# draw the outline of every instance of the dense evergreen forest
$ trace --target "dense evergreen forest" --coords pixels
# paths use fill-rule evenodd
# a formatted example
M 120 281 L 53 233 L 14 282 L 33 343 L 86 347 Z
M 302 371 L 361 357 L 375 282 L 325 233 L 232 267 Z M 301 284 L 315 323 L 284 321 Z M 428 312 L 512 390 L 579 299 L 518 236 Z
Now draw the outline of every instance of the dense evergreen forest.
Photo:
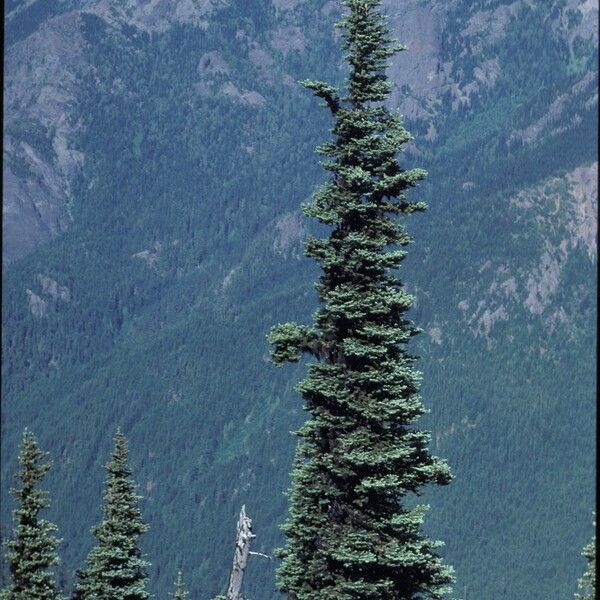
M 7 78 L 13 86 L 12 58 L 38 33 L 61 19 L 75 18 L 81 40 L 76 102 L 71 114 L 74 148 L 86 158 L 70 180 L 69 227 L 10 264 L 3 273 L 2 538 L 12 537 L 10 488 L 24 428 L 34 431 L 55 463 L 43 480 L 51 501 L 46 517 L 59 528 L 57 586 L 69 593 L 96 542 L 89 529 L 102 522 L 103 466 L 111 456 L 113 435 L 120 426 L 130 443 L 129 458 L 148 532 L 138 542 L 150 565 L 147 586 L 158 599 L 172 592 L 179 569 L 191 598 L 209 599 L 224 591 L 232 559 L 236 517 L 243 503 L 254 520 L 254 549 L 269 555 L 285 541 L 278 527 L 285 519 L 295 443 L 292 435 L 307 419 L 294 386 L 307 372 L 304 361 L 281 370 L 269 364 L 267 334 L 274 323 L 310 323 L 319 298 L 312 287 L 319 270 L 301 254 L 305 237 L 323 235 L 323 228 L 302 217 L 300 207 L 327 178 L 313 153 L 333 124 L 329 115 L 296 81 L 308 78 L 343 85 L 342 40 L 332 33 L 341 6 L 320 0 L 297 3 L 237 0 L 219 6 L 204 25 L 175 21 L 168 27 L 146 29 L 128 21 L 115 2 L 111 19 L 83 0 L 54 3 L 7 1 Z M 402 281 L 416 300 L 407 317 L 425 331 L 409 343 L 423 377 L 420 393 L 429 412 L 419 425 L 432 433 L 431 452 L 448 460 L 455 478 L 449 487 L 425 489 L 422 501 L 431 506 L 424 523 L 425 534 L 444 541 L 443 560 L 455 568 L 455 597 L 558 599 L 572 598 L 587 563 L 580 553 L 592 537 L 595 440 L 596 256 L 577 219 L 581 173 L 591 172 L 596 164 L 597 101 L 584 103 L 580 94 L 597 81 L 597 41 L 557 35 L 558 27 L 577 28 L 588 15 L 567 4 L 454 1 L 444 9 L 443 42 L 437 52 L 459 88 L 480 75 L 482 61 L 493 63 L 493 82 L 459 103 L 450 83 L 436 98 L 435 111 L 424 100 L 405 120 L 415 139 L 401 156 L 402 168 L 424 167 L 429 174 L 409 195 L 430 208 L 406 221 L 414 241 L 401 267 Z M 44 157 L 55 158 L 54 130 L 39 120 L 21 117 L 7 121 L 5 135 Z M 244 584 L 248 598 L 275 600 L 275 562 L 251 557 Z M 468 34 L 473 16 L 512 5 L 503 35 Z M 403 78 L 420 52 L 417 44 L 403 53 L 391 100 L 411 93 Z M 23 180 L 40 178 L 26 156 L 15 153 L 4 163 Z M 9 584 L 9 564 L 2 566 L 2 588 Z

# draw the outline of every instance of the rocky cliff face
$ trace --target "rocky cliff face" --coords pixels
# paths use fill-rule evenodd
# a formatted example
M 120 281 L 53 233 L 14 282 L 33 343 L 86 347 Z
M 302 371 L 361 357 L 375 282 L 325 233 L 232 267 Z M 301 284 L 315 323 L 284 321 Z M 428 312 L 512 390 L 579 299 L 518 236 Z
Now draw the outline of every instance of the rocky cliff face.
M 444 96 L 449 96 L 451 110 L 455 111 L 469 106 L 495 86 L 503 70 L 497 51 L 498 45 L 509 35 L 522 9 L 536 4 L 525 0 L 476 3 L 468 5 L 461 1 L 424 3 L 414 0 L 386 3 L 395 37 L 408 47 L 409 52 L 401 53 L 393 59 L 389 75 L 397 84 L 391 100 L 409 120 L 426 120 L 429 124 L 429 139 L 434 139 Z M 547 10 L 553 37 L 564 42 L 565 58 L 576 68 L 578 47 L 587 46 L 589 51 L 598 46 L 598 31 L 594 25 L 598 18 L 598 5 L 587 0 L 570 0 Z M 597 102 L 597 69 L 592 71 L 585 69 L 576 83 L 568 90 L 563 90 L 549 104 L 547 114 L 527 125 L 524 130 L 514 132 L 513 136 L 530 143 L 545 129 L 549 129 L 558 121 L 567 102 L 577 102 L 582 108 Z M 570 125 L 561 122 L 562 128 Z
M 161 32 L 175 24 L 184 23 L 205 28 L 211 15 L 222 3 L 218 0 L 196 0 L 136 2 L 117 2 L 110 0 L 92 0 L 77 2 L 60 2 L 56 14 L 52 12 L 38 23 L 28 14 L 43 2 L 37 0 L 9 3 L 5 14 L 7 30 L 18 29 L 22 21 L 34 20 L 32 31 L 5 48 L 4 115 L 4 149 L 3 168 L 4 186 L 3 209 L 3 265 L 7 264 L 31 252 L 35 247 L 52 239 L 67 229 L 71 220 L 70 207 L 73 201 L 72 185 L 84 160 L 84 154 L 76 148 L 81 118 L 78 104 L 83 74 L 93 67 L 86 62 L 84 48 L 86 43 L 82 33 L 81 14 L 95 14 L 116 28 L 126 24 L 148 32 Z
M 4 147 L 3 166 L 4 186 L 3 209 L 3 260 L 5 264 L 25 255 L 38 245 L 51 239 L 65 230 L 70 221 L 69 205 L 72 201 L 72 183 L 83 160 L 82 154 L 76 150 L 78 81 L 85 66 L 79 16 L 78 12 L 69 12 L 42 23 L 38 29 L 6 49 L 5 59 L 4 104 Z M 7 18 L 7 28 L 11 25 L 10 12 Z
M 69 205 L 73 202 L 72 184 L 85 158 L 77 147 L 80 118 L 78 111 L 79 82 L 83 72 L 91 68 L 85 61 L 81 14 L 96 14 L 115 28 L 125 24 L 149 32 L 163 32 L 177 23 L 207 28 L 215 14 L 228 3 L 221 0 L 136 1 L 82 0 L 78 2 L 61 2 L 59 14 L 51 13 L 25 36 L 6 48 L 4 103 L 4 264 L 10 263 L 64 231 L 70 223 Z M 423 141 L 434 141 L 449 109 L 455 111 L 467 107 L 495 86 L 503 68 L 493 50 L 511 30 L 511 24 L 522 8 L 532 3 L 527 0 L 505 1 L 466 4 L 460 1 L 423 3 L 418 0 L 395 2 L 388 0 L 385 4 L 394 34 L 410 50 L 394 58 L 390 71 L 391 78 L 396 84 L 390 101 L 412 122 L 423 122 L 426 128 Z M 588 107 L 597 103 L 597 73 L 586 70 L 569 90 L 563 90 L 548 102 L 546 113 L 515 129 L 510 138 L 530 145 L 542 134 L 567 128 L 573 124 L 560 119 L 569 105 Z M 564 41 L 568 54 L 565 58 L 576 68 L 578 48 L 587 45 L 594 49 L 598 42 L 597 22 L 598 6 L 591 0 L 570 0 L 548 11 L 554 36 Z M 250 61 L 263 63 L 266 71 L 277 68 L 276 57 L 291 51 L 304 51 L 306 42 L 301 19 L 294 15 L 299 6 L 297 1 L 273 0 L 280 25 L 273 30 L 271 48 L 255 48 L 248 56 Z M 238 88 L 230 82 L 221 86 L 220 93 L 240 102 L 259 105 L 265 101 L 258 93 Z M 6 11 L 7 28 L 15 27 L 39 1 L 14 2 Z M 326 2 L 321 9 L 324 16 L 339 10 L 335 2 Z M 218 65 L 214 62 L 199 68 L 209 75 Z M 294 83 L 283 77 L 278 84 Z

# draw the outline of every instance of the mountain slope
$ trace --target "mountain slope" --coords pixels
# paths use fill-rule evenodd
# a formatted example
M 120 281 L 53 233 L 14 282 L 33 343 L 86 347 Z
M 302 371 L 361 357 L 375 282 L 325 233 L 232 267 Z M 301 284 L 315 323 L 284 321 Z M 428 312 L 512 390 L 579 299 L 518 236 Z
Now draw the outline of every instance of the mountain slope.
M 307 319 L 315 307 L 314 268 L 302 255 L 301 244 L 308 231 L 298 208 L 323 178 L 312 149 L 327 137 L 328 115 L 293 82 L 306 77 L 341 81 L 339 41 L 331 34 L 338 8 L 334 1 L 147 2 L 60 2 L 51 10 L 39 2 L 7 2 L 5 133 L 5 259 L 3 299 L 3 479 L 14 469 L 20 430 L 28 424 L 57 461 L 50 482 L 54 503 L 51 517 L 61 527 L 66 582 L 91 545 L 87 529 L 98 520 L 102 473 L 114 431 L 120 424 L 131 441 L 131 457 L 151 529 L 144 546 L 153 564 L 153 592 L 164 596 L 180 566 L 195 597 L 210 598 L 225 586 L 237 511 L 244 502 L 255 521 L 256 549 L 270 554 L 279 541 L 294 440 L 289 433 L 303 421 L 301 405 L 292 389 L 304 367 L 277 369 L 267 364 L 265 334 L 274 322 Z M 389 70 L 397 85 L 393 98 L 416 138 L 403 160 L 428 169 L 430 176 L 412 195 L 427 201 L 431 209 L 406 223 L 415 239 L 401 273 L 417 301 L 412 317 L 425 331 L 416 341 L 435 451 L 450 461 L 457 478 L 451 486 L 432 497 L 427 526 L 446 543 L 446 560 L 458 570 L 456 595 L 558 599 L 572 594 L 583 567 L 578 551 L 588 541 L 593 503 L 595 350 L 596 234 L 597 36 L 589 24 L 598 10 L 589 2 L 555 2 L 552 11 L 528 2 L 413 2 L 387 4 L 397 37 L 411 44 Z M 248 568 L 248 597 L 275 598 L 272 565 L 256 558 Z M 3 502 L 2 530 L 8 530 L 10 503 Z

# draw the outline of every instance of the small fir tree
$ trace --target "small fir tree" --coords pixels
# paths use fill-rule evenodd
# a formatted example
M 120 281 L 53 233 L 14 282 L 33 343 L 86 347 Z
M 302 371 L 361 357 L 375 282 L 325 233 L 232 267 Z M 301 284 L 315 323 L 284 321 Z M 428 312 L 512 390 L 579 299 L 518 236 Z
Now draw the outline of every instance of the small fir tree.
M 107 475 L 103 509 L 103 521 L 91 531 L 99 542 L 90 552 L 86 561 L 86 569 L 78 574 L 78 582 L 75 589 L 74 597 L 78 600 L 148 600 L 149 594 L 146 590 L 147 576 L 146 569 L 150 564 L 143 559 L 138 543 L 138 538 L 148 530 L 148 526 L 143 522 L 139 504 L 141 497 L 135 493 L 135 485 L 131 477 L 132 472 L 128 464 L 128 445 L 125 437 L 119 429 L 115 437 L 115 446 L 111 461 L 106 465 Z
M 404 346 L 419 330 L 405 317 L 413 301 L 395 272 L 405 254 L 396 247 L 408 245 L 410 238 L 395 217 L 426 209 L 424 204 L 406 199 L 405 192 L 426 175 L 422 169 L 402 170 L 396 156 L 410 138 L 399 116 L 383 106 L 391 87 L 385 72 L 388 59 L 402 47 L 394 46 L 379 9 L 381 0 L 344 0 L 347 11 L 341 23 L 350 71 L 345 98 L 332 85 L 307 80 L 302 84 L 324 100 L 334 117 L 333 140 L 317 148 L 328 159 L 324 166 L 331 174 L 330 180 L 313 196 L 313 202 L 303 207 L 304 213 L 333 229 L 327 239 L 308 239 L 304 252 L 319 263 L 323 272 L 316 286 L 322 303 L 311 328 L 291 323 L 275 326 L 269 336 L 273 362 L 297 361 L 303 352 L 317 359 L 309 368 L 308 377 L 298 385 L 310 417 L 301 430 L 290 495 L 290 514 L 283 528 L 287 538 L 278 575 L 278 587 L 292 600 L 400 600 L 442 597 L 453 580 L 451 568 L 444 566 L 436 551 L 440 544 L 420 532 L 426 507 L 414 504 L 412 499 L 426 484 L 447 484 L 451 477 L 447 463 L 429 454 L 429 433 L 415 429 L 413 424 L 425 411 L 418 393 L 420 376 Z
M 22 436 L 19 460 L 21 468 L 17 476 L 20 482 L 20 487 L 9 491 L 19 504 L 19 508 L 13 511 L 13 518 L 15 523 L 14 539 L 6 543 L 11 582 L 0 596 L 3 600 L 58 600 L 62 596 L 56 591 L 55 575 L 52 567 L 59 564 L 57 548 L 60 541 L 53 534 L 57 529 L 55 525 L 38 517 L 39 512 L 49 506 L 48 493 L 36 487 L 52 466 L 52 461 L 47 458 L 47 454 L 39 449 L 35 435 L 26 429 Z
M 579 591 L 582 593 L 576 593 L 575 596 L 576 600 L 595 600 L 596 596 L 595 592 L 596 580 L 595 570 L 596 564 L 596 538 L 594 534 L 591 542 L 583 549 L 582 554 L 587 560 L 587 569 L 583 576 L 579 581 Z
M 185 600 L 189 595 L 185 588 L 185 584 L 184 584 L 181 571 L 179 571 L 177 577 L 175 581 L 175 586 L 174 593 L 170 594 L 173 600 Z

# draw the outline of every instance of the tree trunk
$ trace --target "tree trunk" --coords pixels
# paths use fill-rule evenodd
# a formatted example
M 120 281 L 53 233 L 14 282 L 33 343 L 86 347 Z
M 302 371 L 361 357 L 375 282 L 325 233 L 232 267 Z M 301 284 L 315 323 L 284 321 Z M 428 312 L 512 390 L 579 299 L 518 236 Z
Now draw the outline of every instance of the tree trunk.
M 246 516 L 245 504 L 241 509 L 237 526 L 237 538 L 232 570 L 230 577 L 228 590 L 226 600 L 242 600 L 241 590 L 242 586 L 244 573 L 250 551 L 250 542 L 255 536 L 251 530 L 251 519 Z

